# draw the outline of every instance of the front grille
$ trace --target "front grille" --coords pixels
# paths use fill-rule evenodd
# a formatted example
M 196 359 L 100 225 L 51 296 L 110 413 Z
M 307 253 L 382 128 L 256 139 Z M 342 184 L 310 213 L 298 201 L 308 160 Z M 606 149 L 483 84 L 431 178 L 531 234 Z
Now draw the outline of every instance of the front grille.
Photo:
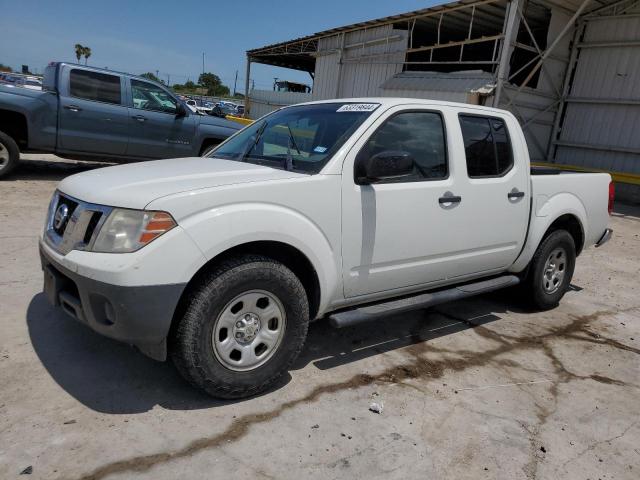
M 57 204 L 54 211 L 53 227 L 55 231 L 58 235 L 63 235 L 66 228 L 69 222 L 69 220 L 73 215 L 78 205 L 78 203 L 67 197 L 63 196 L 59 196 Z M 66 214 L 64 219 L 60 222 L 56 222 L 56 216 L 61 209 L 62 208 L 66 208 Z
M 96 230 L 96 228 L 100 221 L 102 217 L 102 212 L 93 212 L 91 217 L 89 221 L 84 235 L 83 240 L 85 244 L 89 244 Z
M 45 232 L 45 241 L 58 252 L 65 254 L 72 250 L 86 250 L 90 249 L 101 226 L 112 209 L 111 207 L 84 202 L 56 191 L 50 206 Z

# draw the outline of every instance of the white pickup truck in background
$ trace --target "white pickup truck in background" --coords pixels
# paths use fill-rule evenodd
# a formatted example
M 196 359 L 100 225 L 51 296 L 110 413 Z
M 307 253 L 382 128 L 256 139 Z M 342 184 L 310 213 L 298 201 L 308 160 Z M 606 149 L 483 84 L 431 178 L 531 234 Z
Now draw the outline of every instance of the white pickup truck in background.
M 155 161 L 93 170 L 62 180 L 51 201 L 46 227 L 40 245 L 46 292 L 50 301 L 101 334 L 132 344 L 151 357 L 164 361 L 169 355 L 185 378 L 215 397 L 234 398 L 253 395 L 267 388 L 290 366 L 304 345 L 309 320 L 325 317 L 337 328 L 372 321 L 389 315 L 519 284 L 538 309 L 554 308 L 569 287 L 577 255 L 586 247 L 604 244 L 612 233 L 607 227 L 614 193 L 609 175 L 531 169 L 525 138 L 516 119 L 506 111 L 477 106 L 410 99 L 373 98 L 317 102 L 288 107 L 267 115 L 228 139 L 206 158 Z

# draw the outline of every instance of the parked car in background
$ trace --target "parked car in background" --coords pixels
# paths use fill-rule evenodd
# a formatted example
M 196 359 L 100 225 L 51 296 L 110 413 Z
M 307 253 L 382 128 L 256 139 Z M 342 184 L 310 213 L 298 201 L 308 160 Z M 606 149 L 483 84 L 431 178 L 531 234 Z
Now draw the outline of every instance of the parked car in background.
M 10 73 L 4 73 L 0 74 L 0 84 L 10 85 L 14 85 L 18 77 L 17 76 Z
M 0 177 L 6 175 L 18 164 L 20 152 L 46 152 L 72 159 L 106 161 L 141 160 L 180 157 L 191 157 L 205 153 L 241 128 L 238 123 L 194 114 L 166 87 L 142 77 L 70 63 L 53 63 L 46 67 L 42 91 L 0 85 Z
M 257 394 L 268 388 L 291 366 L 304 345 L 309 321 L 326 316 L 335 327 L 361 325 L 397 314 L 520 284 L 533 307 L 545 310 L 556 306 L 570 286 L 577 256 L 587 247 L 603 245 L 612 235 L 607 226 L 613 203 L 611 176 L 603 173 L 570 173 L 531 169 L 525 137 L 517 119 L 507 111 L 480 106 L 413 99 L 369 98 L 325 101 L 286 107 L 263 117 L 215 149 L 208 158 L 182 159 L 112 167 L 71 176 L 61 182 L 52 198 L 40 247 L 45 280 L 44 289 L 50 301 L 99 333 L 137 346 L 141 351 L 160 361 L 171 357 L 185 379 L 216 397 L 235 398 Z
M 228 115 L 237 116 L 241 116 L 244 112 L 244 107 L 236 104 L 232 102 L 225 101 L 221 101 L 216 103 L 213 109 L 211 114 L 220 117 L 224 117 Z
M 32 76 L 22 76 L 18 77 L 15 83 L 14 82 L 15 86 L 21 87 L 34 90 L 42 90 L 42 81 L 38 77 Z

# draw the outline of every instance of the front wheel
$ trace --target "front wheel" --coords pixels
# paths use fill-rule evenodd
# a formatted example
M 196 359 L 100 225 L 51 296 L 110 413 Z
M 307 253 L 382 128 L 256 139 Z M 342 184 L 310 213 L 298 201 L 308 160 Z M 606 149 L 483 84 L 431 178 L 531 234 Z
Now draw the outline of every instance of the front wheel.
M 539 246 L 531 262 L 526 288 L 530 302 L 536 309 L 547 310 L 556 307 L 566 292 L 571 282 L 575 266 L 576 253 L 574 239 L 566 230 L 556 230 L 546 237 Z
M 9 174 L 17 165 L 20 159 L 20 153 L 19 148 L 15 141 L 9 136 L 2 132 L 0 132 L 0 178 L 1 178 Z
M 186 310 L 173 335 L 171 352 L 172 358 L 181 374 L 192 384 L 219 398 L 239 398 L 254 395 L 267 389 L 289 368 L 303 347 L 307 332 L 309 317 L 309 308 L 305 291 L 299 279 L 284 265 L 266 257 L 249 255 L 224 262 L 200 282 L 188 295 Z

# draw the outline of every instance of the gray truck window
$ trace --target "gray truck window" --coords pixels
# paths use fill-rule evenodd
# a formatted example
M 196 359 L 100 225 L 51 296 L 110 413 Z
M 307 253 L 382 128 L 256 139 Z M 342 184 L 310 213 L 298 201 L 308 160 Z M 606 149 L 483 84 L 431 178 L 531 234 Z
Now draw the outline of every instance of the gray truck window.
M 446 141 L 443 119 L 439 113 L 422 111 L 410 111 L 397 114 L 388 119 L 382 126 L 375 131 L 361 150 L 358 155 L 366 155 L 370 157 L 384 151 L 399 151 L 408 152 L 413 157 L 415 167 L 412 175 L 395 179 L 389 179 L 376 183 L 399 183 L 432 180 L 446 178 L 448 174 L 447 162 Z
M 70 95 L 76 97 L 88 100 L 116 104 L 121 104 L 121 90 L 120 77 L 86 70 L 72 69 L 70 73 Z
M 460 115 L 460 123 L 464 141 L 468 176 L 472 178 L 495 177 L 501 176 L 507 173 L 513 165 L 513 158 L 510 140 L 504 120 L 498 118 L 469 115 Z
M 139 109 L 159 111 L 174 114 L 177 109 L 177 101 L 163 89 L 153 84 L 147 82 L 131 79 L 131 85 L 133 101 L 133 106 Z

